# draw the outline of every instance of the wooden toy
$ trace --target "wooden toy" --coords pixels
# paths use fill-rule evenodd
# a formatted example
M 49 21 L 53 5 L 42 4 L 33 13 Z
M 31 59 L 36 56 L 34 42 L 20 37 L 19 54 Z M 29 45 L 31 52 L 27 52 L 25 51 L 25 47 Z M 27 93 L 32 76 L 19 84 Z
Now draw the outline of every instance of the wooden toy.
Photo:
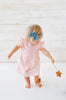
M 62 74 L 59 69 L 58 72 L 55 64 L 53 64 L 57 72 L 56 71 L 56 76 L 57 76 L 61 77 L 61 73 Z

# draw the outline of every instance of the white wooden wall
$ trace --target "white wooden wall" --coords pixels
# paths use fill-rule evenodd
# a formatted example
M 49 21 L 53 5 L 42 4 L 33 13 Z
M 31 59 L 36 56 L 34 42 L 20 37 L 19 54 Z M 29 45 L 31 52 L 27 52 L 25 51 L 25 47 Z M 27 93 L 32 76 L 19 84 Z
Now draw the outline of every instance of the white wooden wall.
M 20 50 L 15 53 L 9 61 L 8 58 L 7 59 L 9 53 L 14 46 L 19 40 L 19 39 L 22 35 L 24 38 L 25 30 L 29 25 L 33 24 L 37 24 L 41 25 L 41 26 L 43 30 L 44 37 L 43 38 L 45 41 L 45 46 L 51 54 L 54 57 L 55 61 L 62 61 L 62 62 L 66 61 L 66 0 L 0 0 L 0 62 L 16 62 L 19 56 L 20 52 Z M 42 61 L 48 61 L 48 60 L 46 57 L 44 60 L 44 57 L 42 53 L 39 54 L 43 57 Z

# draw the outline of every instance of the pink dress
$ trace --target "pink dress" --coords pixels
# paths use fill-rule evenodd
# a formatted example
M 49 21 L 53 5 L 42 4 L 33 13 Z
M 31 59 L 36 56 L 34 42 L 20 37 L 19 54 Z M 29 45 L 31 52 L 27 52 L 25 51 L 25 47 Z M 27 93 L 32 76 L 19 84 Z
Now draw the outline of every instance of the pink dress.
M 44 41 L 42 41 L 38 44 L 36 45 L 32 45 L 29 41 L 25 40 L 22 36 L 20 39 L 20 44 L 22 45 L 21 49 L 21 53 L 17 63 L 17 72 L 23 76 L 26 77 L 39 75 L 40 73 L 40 64 L 39 51 L 41 48 L 44 48 Z

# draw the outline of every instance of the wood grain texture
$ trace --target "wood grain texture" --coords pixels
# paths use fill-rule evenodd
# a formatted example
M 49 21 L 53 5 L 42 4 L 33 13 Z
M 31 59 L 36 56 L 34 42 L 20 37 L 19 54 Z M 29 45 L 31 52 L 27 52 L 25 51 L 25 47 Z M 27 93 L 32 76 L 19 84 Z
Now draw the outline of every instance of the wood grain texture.
M 66 1 L 64 0 L 38 0 L 8 0 L 0 0 L 0 62 L 16 62 L 19 56 L 20 52 L 20 50 L 15 53 L 13 57 L 9 60 L 7 58 L 8 54 L 14 46 L 17 42 L 18 43 L 21 36 L 25 37 L 26 32 L 25 32 L 27 27 L 32 24 L 38 24 L 42 27 L 43 31 L 43 39 L 45 42 L 45 49 L 46 47 L 55 59 L 55 61 L 61 61 L 65 62 L 66 60 Z M 47 61 L 49 60 L 40 53 L 40 56 L 44 58 L 45 59 L 41 61 Z

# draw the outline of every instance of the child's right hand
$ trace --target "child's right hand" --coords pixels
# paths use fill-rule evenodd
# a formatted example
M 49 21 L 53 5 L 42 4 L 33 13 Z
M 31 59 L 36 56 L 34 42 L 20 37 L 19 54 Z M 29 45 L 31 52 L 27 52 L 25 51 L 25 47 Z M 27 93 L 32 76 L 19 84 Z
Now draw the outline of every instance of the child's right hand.
M 9 54 L 8 57 L 9 58 L 13 55 Z
M 52 61 L 53 64 L 55 62 L 53 58 L 51 59 Z

